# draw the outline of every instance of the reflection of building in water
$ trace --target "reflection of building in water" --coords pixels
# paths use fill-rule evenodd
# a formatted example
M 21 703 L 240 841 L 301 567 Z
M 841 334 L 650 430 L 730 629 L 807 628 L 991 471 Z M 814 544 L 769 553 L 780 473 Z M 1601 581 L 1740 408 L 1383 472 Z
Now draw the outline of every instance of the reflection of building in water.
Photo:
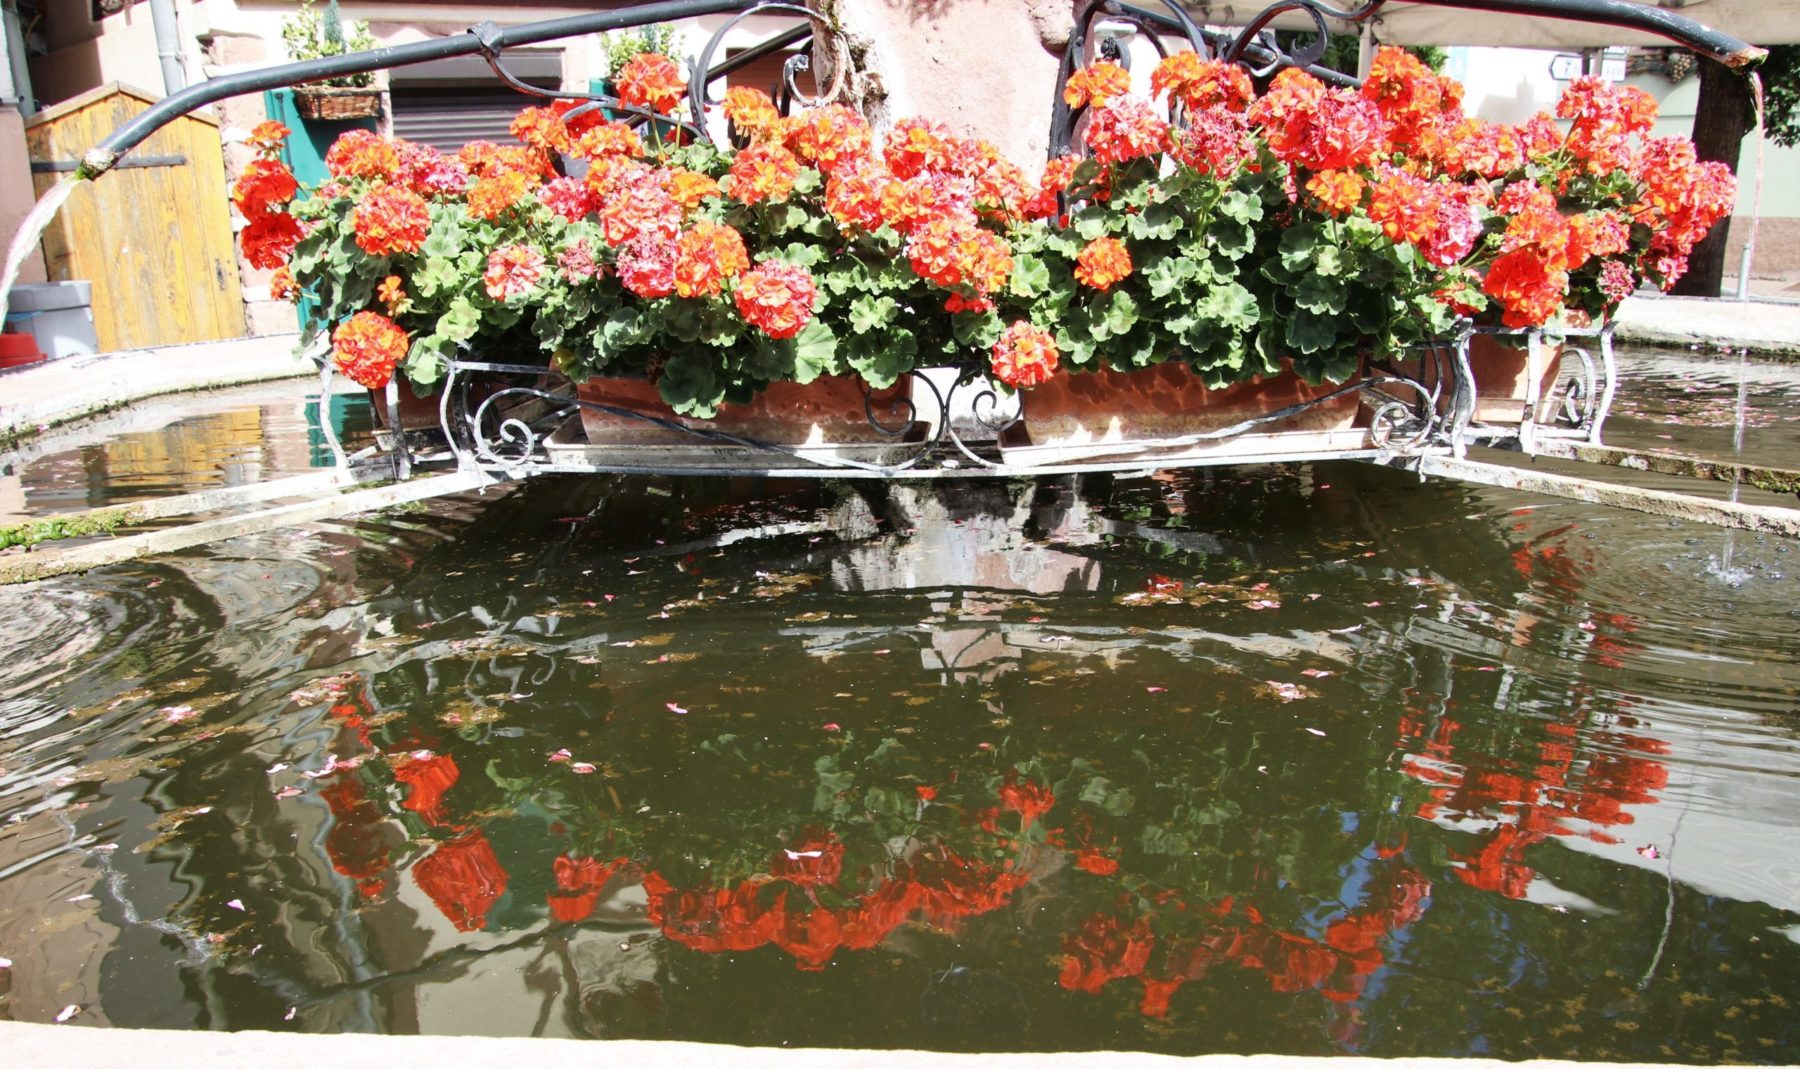
M 1033 510 L 1035 487 L 1002 485 L 958 486 L 948 494 L 936 487 L 894 486 L 889 492 L 889 513 L 909 527 L 905 534 L 876 539 L 847 547 L 832 563 L 833 587 L 848 592 L 919 591 L 969 589 L 1043 595 L 1098 589 L 1100 566 L 1095 560 L 1060 549 L 1046 541 L 1070 534 L 1093 535 L 1087 528 L 1090 512 L 1079 496 L 1057 511 Z M 1028 534 L 1028 522 L 1049 514 L 1057 526 L 1052 530 Z

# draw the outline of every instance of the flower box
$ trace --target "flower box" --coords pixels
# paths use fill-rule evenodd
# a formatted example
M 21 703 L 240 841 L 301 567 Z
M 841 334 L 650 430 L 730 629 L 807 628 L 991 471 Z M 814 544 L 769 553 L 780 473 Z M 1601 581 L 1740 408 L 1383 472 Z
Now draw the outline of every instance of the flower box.
M 875 464 L 895 464 L 916 453 L 925 437 L 926 424 L 913 420 L 905 384 L 870 391 L 856 376 L 824 376 L 806 384 L 779 382 L 769 384 L 748 403 L 725 403 L 711 420 L 679 415 L 663 400 L 656 385 L 644 378 L 594 377 L 577 384 L 583 442 L 566 427 L 548 442 L 553 459 L 603 465 L 621 470 L 670 464 L 697 468 L 788 468 L 844 460 Z M 709 437 L 703 432 L 716 432 L 778 448 L 766 450 Z M 597 404 L 677 425 L 672 427 L 592 407 Z M 871 420 L 871 414 L 882 426 L 899 433 L 887 434 Z
M 1471 338 L 1469 357 L 1471 372 L 1477 389 L 1473 417 L 1477 422 L 1517 424 L 1524 421 L 1529 388 L 1535 379 L 1537 385 L 1537 406 L 1533 422 L 1546 422 L 1553 414 L 1552 392 L 1561 368 L 1562 346 L 1548 343 L 1539 344 L 1534 361 L 1529 348 L 1511 348 L 1493 336 L 1478 334 Z
M 1556 390 L 1565 370 L 1562 359 L 1566 347 L 1547 339 L 1538 345 L 1535 361 L 1523 338 L 1509 339 L 1520 344 L 1508 344 L 1495 335 L 1477 333 L 1470 338 L 1469 362 L 1477 393 L 1472 418 L 1479 423 L 1514 425 L 1524 422 L 1528 397 L 1535 381 L 1537 403 L 1531 421 L 1539 424 L 1555 422 L 1560 401 Z M 1562 327 L 1586 329 L 1592 320 L 1582 312 L 1564 311 L 1561 322 Z M 1450 400 L 1446 390 L 1439 403 L 1440 411 L 1447 412 Z M 1425 379 L 1428 386 L 1436 377 L 1428 361 Z
M 1341 387 L 1336 384 L 1311 385 L 1293 371 L 1212 390 L 1184 364 L 1172 362 L 1133 372 L 1102 371 L 1061 374 L 1020 394 L 1022 421 L 1001 440 L 1008 459 L 1048 463 L 1077 461 L 1089 456 L 1125 456 L 1134 449 L 1180 448 L 1180 456 L 1342 449 L 1365 445 L 1366 431 L 1357 427 L 1360 396 L 1350 391 L 1279 421 L 1248 429 L 1245 433 L 1211 441 L 1181 443 L 1183 437 L 1220 430 L 1294 406 L 1323 399 Z

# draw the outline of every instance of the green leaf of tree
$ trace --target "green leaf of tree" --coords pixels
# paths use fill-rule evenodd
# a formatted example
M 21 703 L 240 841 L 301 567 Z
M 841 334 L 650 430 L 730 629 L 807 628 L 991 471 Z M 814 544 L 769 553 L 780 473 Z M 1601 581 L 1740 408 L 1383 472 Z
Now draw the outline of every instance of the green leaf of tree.
M 1035 256 L 1022 255 L 1016 257 L 1014 267 L 1009 284 L 1010 292 L 1017 297 L 1029 299 L 1042 295 L 1049 290 L 1051 283 L 1050 270 L 1043 260 Z
M 1328 348 L 1336 342 L 1339 317 L 1335 315 L 1318 313 L 1299 307 L 1288 319 L 1285 334 L 1286 343 L 1296 352 L 1302 354 L 1312 354 Z

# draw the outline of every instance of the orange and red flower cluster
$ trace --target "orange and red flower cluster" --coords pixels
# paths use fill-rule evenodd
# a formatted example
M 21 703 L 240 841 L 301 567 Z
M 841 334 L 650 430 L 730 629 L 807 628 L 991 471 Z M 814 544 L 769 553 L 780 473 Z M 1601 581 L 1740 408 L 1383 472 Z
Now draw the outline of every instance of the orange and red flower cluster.
M 383 389 L 392 376 L 395 366 L 406 357 L 411 344 L 406 332 L 392 320 L 378 312 L 362 310 L 337 327 L 332 335 L 333 355 L 339 369 L 353 381 L 369 389 Z
M 340 328 L 339 361 L 364 379 L 385 382 L 412 332 L 436 331 L 452 290 L 510 329 L 526 303 L 588 286 L 581 308 L 623 301 L 702 301 L 777 340 L 793 338 L 822 314 L 831 328 L 849 304 L 826 269 L 851 251 L 909 271 L 900 283 L 918 288 L 898 303 L 917 315 L 990 316 L 1000 304 L 1074 282 L 1125 307 L 1170 284 L 1167 205 L 1197 189 L 1211 191 L 1186 203 L 1235 206 L 1228 238 L 1267 257 L 1269 230 L 1307 225 L 1322 233 L 1348 233 L 1390 258 L 1414 295 L 1431 294 L 1459 315 L 1494 314 L 1510 327 L 1540 326 L 1571 303 L 1593 310 L 1618 301 L 1642 279 L 1668 285 L 1683 272 L 1694 244 L 1730 210 L 1734 184 L 1723 166 L 1698 163 L 1684 139 L 1646 139 L 1655 107 L 1641 92 L 1578 78 L 1557 108 L 1567 132 L 1548 114 L 1509 126 L 1464 116 L 1460 88 L 1400 50 L 1382 49 L 1361 89 L 1331 87 L 1303 70 L 1282 70 L 1259 98 L 1243 68 L 1186 51 L 1165 57 L 1148 79 L 1154 101 L 1132 95 L 1129 72 L 1104 60 L 1074 73 L 1063 88 L 1090 161 L 1052 159 L 1035 186 L 993 147 L 926 120 L 902 120 L 881 136 L 855 110 L 835 104 L 784 116 L 763 92 L 734 86 L 722 108 L 741 147 L 721 159 L 672 148 L 667 117 L 639 131 L 566 100 L 523 110 L 511 125 L 517 144 L 470 143 L 454 154 L 360 130 L 343 134 L 326 155 L 331 179 L 292 208 L 297 184 L 276 157 L 285 129 L 268 123 L 248 138 L 260 155 L 233 184 L 249 261 L 282 268 L 311 227 L 334 227 L 392 276 L 366 304 L 398 337 L 365 320 Z M 1058 369 L 1059 312 L 1012 304 L 1003 333 L 997 321 L 960 318 L 942 335 L 1000 337 L 988 353 L 992 374 L 1017 388 L 1044 382 Z M 681 70 L 666 57 L 645 53 L 619 73 L 619 96 L 629 107 L 663 116 L 678 114 L 687 91 Z M 1047 254 L 1040 231 L 1070 224 L 1082 218 L 1082 242 L 1059 238 L 1054 286 L 1014 277 L 1022 262 L 1041 280 Z M 321 267 L 279 277 L 281 292 L 320 292 Z M 1182 348 L 1138 327 L 1132 342 L 1162 360 Z M 446 247 L 461 241 L 457 256 L 424 255 L 433 232 Z M 1255 315 L 1286 303 L 1258 300 Z M 1070 352 L 1092 359 L 1084 338 Z
M 284 266 L 303 235 L 299 222 L 284 208 L 298 193 L 298 186 L 294 176 L 280 157 L 281 148 L 290 130 L 280 122 L 268 121 L 258 125 L 247 140 L 258 152 L 233 184 L 232 199 L 247 223 L 240 235 L 240 244 L 246 259 L 252 266 L 264 269 L 278 269 Z

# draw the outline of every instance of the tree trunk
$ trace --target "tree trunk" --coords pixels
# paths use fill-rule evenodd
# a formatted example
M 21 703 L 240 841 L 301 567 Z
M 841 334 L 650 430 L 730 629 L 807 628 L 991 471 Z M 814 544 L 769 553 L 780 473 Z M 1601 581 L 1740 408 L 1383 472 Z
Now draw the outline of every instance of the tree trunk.
M 1699 58 L 1700 87 L 1692 137 L 1699 161 L 1721 161 L 1736 175 L 1743 138 L 1754 126 L 1754 114 L 1748 79 L 1711 59 Z M 1671 291 L 1679 295 L 1713 297 L 1722 295 L 1730 218 L 1722 219 L 1690 255 L 1688 271 Z

